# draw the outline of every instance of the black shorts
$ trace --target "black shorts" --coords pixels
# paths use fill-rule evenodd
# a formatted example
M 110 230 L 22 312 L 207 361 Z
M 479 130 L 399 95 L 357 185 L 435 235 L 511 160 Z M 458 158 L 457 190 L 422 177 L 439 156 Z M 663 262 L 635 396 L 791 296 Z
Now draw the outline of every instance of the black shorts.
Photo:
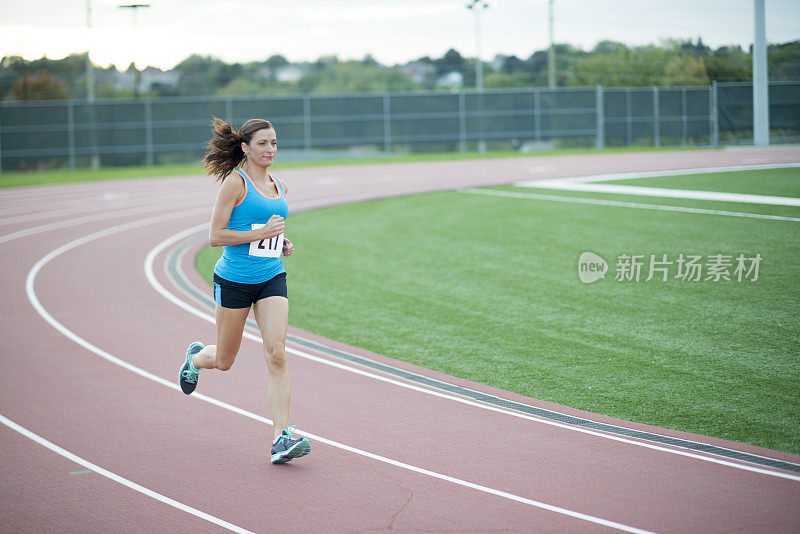
M 214 300 L 219 306 L 227 308 L 248 308 L 259 300 L 273 296 L 280 296 L 288 298 L 288 294 L 286 282 L 286 273 L 284 272 L 265 282 L 253 284 L 239 283 L 226 280 L 214 274 Z

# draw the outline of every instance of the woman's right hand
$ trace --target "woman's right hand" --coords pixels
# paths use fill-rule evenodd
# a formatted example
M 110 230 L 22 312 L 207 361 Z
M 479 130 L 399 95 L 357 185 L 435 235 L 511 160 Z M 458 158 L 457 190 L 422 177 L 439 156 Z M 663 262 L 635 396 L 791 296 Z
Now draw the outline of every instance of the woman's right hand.
M 285 232 L 285 222 L 284 218 L 278 215 L 273 215 L 263 227 L 253 230 L 256 234 L 256 240 L 270 239 Z

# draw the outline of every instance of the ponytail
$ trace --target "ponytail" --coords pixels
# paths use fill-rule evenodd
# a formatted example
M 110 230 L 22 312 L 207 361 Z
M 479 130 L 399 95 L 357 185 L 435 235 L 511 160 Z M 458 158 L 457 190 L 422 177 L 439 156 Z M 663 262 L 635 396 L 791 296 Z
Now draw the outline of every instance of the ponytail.
M 238 167 L 246 159 L 241 147 L 242 140 L 238 131 L 230 124 L 214 116 L 212 120 L 212 137 L 207 143 L 207 152 L 202 161 L 207 174 L 215 176 L 222 181 Z

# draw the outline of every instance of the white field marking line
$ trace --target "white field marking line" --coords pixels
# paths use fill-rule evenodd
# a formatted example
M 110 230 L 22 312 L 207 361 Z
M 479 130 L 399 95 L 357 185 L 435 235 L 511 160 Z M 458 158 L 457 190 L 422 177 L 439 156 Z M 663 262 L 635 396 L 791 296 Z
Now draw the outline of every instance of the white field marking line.
M 124 210 L 100 213 L 32 227 L 0 236 L 0 244 L 24 237 L 77 225 L 85 223 L 134 215 L 149 213 L 161 210 L 181 208 L 181 205 L 174 203 L 151 205 Z M 208 208 L 198 208 L 194 211 L 199 214 L 208 212 Z
M 778 168 L 800 168 L 800 164 L 791 163 L 789 164 L 773 164 L 685 169 L 678 171 L 655 171 L 636 173 L 621 173 L 522 181 L 513 185 L 520 187 L 526 187 L 617 194 L 705 200 L 775 205 L 800 206 L 800 198 L 721 192 L 634 186 L 610 184 L 599 184 L 594 182 L 652 177 L 758 170 Z
M 184 248 L 175 260 L 177 275 L 180 279 L 180 284 L 174 279 L 170 272 L 166 272 L 166 276 L 177 289 L 181 290 L 180 285 L 183 284 L 192 288 L 200 294 L 204 291 L 193 283 L 187 276 L 185 272 L 182 268 L 183 259 L 188 252 L 189 248 Z M 205 306 L 209 303 L 188 292 L 184 291 L 180 291 L 181 295 L 198 305 Z M 707 445 L 706 443 L 680 438 L 682 442 L 700 445 Z M 562 412 L 543 408 L 538 409 L 549 413 L 561 415 L 567 415 Z M 747 453 L 748 455 L 768 460 L 776 460 L 773 458 L 752 453 Z M 649 431 L 648 434 L 666 438 L 672 438 L 674 437 Z M 718 449 L 733 452 L 742 452 L 727 447 L 715 446 Z M 497 396 L 484 393 L 481 394 L 500 400 L 507 400 Z M 481 407 L 486 406 L 492 406 L 491 403 L 484 404 L 481 400 L 476 402 L 481 402 Z M 531 416 L 525 415 L 536 421 L 540 420 L 537 416 Z M 451 383 L 435 380 L 441 384 L 452 385 Z M 311 341 L 301 336 L 294 336 L 302 340 Z M 290 346 L 287 350 L 293 353 L 296 353 Z M 324 344 L 317 341 L 312 342 L 325 346 Z M 504 410 L 500 413 L 513 413 Z M 363 356 L 359 356 L 359 358 L 370 359 Z M 672 446 L 682 448 L 678 444 Z M 513 411 L 514 415 L 520 412 Z M 629 428 L 616 425 L 620 428 Z M 747 461 L 741 460 L 746 463 Z
M 42 305 L 35 293 L 34 284 L 36 275 L 52 259 L 65 252 L 92 241 L 117 233 L 193 213 L 193 211 L 186 211 L 164 216 L 160 216 L 111 227 L 75 240 L 55 249 L 39 260 L 30 271 L 26 280 L 26 290 L 29 300 L 38 313 L 54 328 L 79 345 L 108 361 L 174 390 L 179 390 L 177 383 L 171 382 L 120 359 L 95 346 L 68 329 L 54 318 Z M 307 432 L 298 430 L 298 432 L 322 443 L 391 465 L 507 499 L 575 518 L 627 532 L 638 534 L 650 534 L 648 531 L 541 502 L 452 477 L 385 457 L 359 449 Z M 216 399 L 195 392 L 192 397 L 209 403 L 271 426 L 273 422 L 266 418 Z M 202 224 L 188 229 L 178 234 L 179 238 L 190 235 L 208 224 Z M 151 252 L 147 258 L 156 256 Z M 152 272 L 152 260 L 149 266 Z
M 647 196 L 663 198 L 675 198 L 756 204 L 769 205 L 800 206 L 800 199 L 797 198 L 709 191 L 687 190 L 611 184 L 589 183 L 579 184 L 543 185 L 539 187 L 543 188 L 574 191 L 591 192 L 640 196 Z
M 315 362 L 426 394 L 514 417 L 624 443 L 731 467 L 762 474 L 800 481 L 799 476 L 706 456 L 678 449 L 673 449 L 653 444 L 567 424 L 500 408 L 489 404 L 482 403 L 399 381 L 340 363 L 313 355 L 287 346 L 287 352 Z M 178 233 L 164 240 L 150 251 L 146 258 L 144 268 L 146 277 L 153 288 L 168 300 L 190 313 L 214 325 L 214 317 L 184 301 L 163 287 L 154 275 L 153 264 L 158 254 L 174 243 L 190 236 L 207 227 L 207 225 L 198 225 Z M 263 342 L 260 337 L 245 331 L 242 336 L 259 343 Z
M 120 195 L 138 194 L 142 192 L 158 194 L 172 190 L 177 192 L 180 188 L 180 184 L 160 182 L 158 178 L 154 180 L 143 180 L 134 178 L 120 180 L 87 182 L 66 182 L 57 184 L 45 185 L 17 186 L 0 190 L 0 209 L 3 203 L 15 204 L 27 201 L 44 201 L 65 203 L 75 201 L 84 201 L 91 195 L 102 198 L 105 194 Z M 162 178 L 174 179 L 187 177 L 175 175 Z M 198 173 L 198 177 L 203 175 Z
M 199 201 L 208 198 L 205 194 L 193 194 L 187 195 L 176 195 L 168 202 L 163 202 L 170 197 L 160 195 L 152 198 L 140 197 L 134 199 L 109 201 L 103 200 L 85 203 L 81 206 L 53 210 L 44 205 L 40 211 L 26 212 L 22 215 L 17 215 L 0 219 L 0 226 L 46 219 L 53 219 L 57 217 L 78 214 L 86 214 L 94 212 L 117 210 L 133 207 L 152 206 L 151 201 L 156 200 L 161 201 L 164 206 L 174 206 L 180 201 L 195 198 Z
M 766 170 L 780 168 L 795 168 L 800 167 L 800 163 L 777 163 L 773 164 L 759 164 L 732 166 L 710 167 L 668 170 L 645 171 L 620 173 L 610 173 L 565 177 L 537 180 L 522 181 L 517 183 L 522 187 L 528 187 L 543 182 L 577 183 L 611 181 L 640 178 L 699 174 L 710 174 L 724 172 L 731 172 L 757 170 Z
M 253 534 L 252 532 L 232 524 L 156 492 L 109 471 L 70 452 L 40 436 L 0 414 L 0 422 L 31 440 L 64 457 L 94 472 L 144 495 L 231 531 L 243 534 Z
M 532 193 L 519 193 L 508 191 L 488 189 L 465 188 L 457 191 L 463 193 L 511 198 L 552 201 L 596 205 L 648 209 L 652 210 L 716 215 L 796 222 L 800 222 L 800 218 L 740 212 L 734 212 L 728 211 L 665 205 L 637 203 L 589 198 L 552 195 L 543 195 Z

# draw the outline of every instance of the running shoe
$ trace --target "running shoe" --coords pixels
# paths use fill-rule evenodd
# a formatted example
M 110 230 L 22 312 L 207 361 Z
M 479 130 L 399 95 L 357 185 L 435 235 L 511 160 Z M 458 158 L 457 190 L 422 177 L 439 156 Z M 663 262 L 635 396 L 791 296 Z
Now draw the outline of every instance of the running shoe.
M 297 439 L 292 436 L 296 426 L 292 426 L 282 430 L 281 435 L 273 443 L 271 449 L 271 463 L 275 464 L 288 462 L 295 458 L 307 455 L 310 451 L 310 441 L 305 437 Z
M 199 342 L 193 342 L 188 348 L 185 362 L 180 370 L 179 383 L 182 390 L 186 395 L 190 394 L 195 390 L 199 376 L 201 370 L 194 370 L 191 361 L 192 356 L 204 348 L 203 344 Z

